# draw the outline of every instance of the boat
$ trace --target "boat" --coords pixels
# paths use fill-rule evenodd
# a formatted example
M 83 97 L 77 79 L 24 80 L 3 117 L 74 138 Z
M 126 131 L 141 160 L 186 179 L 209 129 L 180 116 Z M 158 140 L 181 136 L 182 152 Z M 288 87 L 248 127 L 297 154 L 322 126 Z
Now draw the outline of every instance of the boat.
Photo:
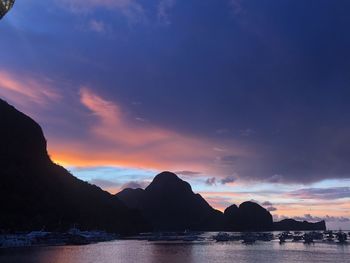
M 347 243 L 347 234 L 341 231 L 340 230 L 337 234 L 336 232 L 336 238 L 337 236 L 338 243 L 342 244 Z
M 293 235 L 288 231 L 284 231 L 286 232 L 282 232 L 279 236 L 280 243 L 283 243 L 287 241 L 285 240 L 292 239 L 293 239 Z
M 262 241 L 266 241 L 266 242 L 270 241 L 274 239 L 274 235 L 271 233 L 258 233 L 257 236 L 257 240 Z
M 21 235 L 6 235 L 8 236 L 4 236 L 1 240 L 1 247 L 4 248 L 25 247 L 27 247 L 32 245 L 31 240 L 26 237 L 27 236 Z
M 257 238 L 254 234 L 250 233 L 246 233 L 248 234 L 243 235 L 242 239 L 243 237 L 243 239 L 242 243 L 245 244 L 252 244 L 256 242 Z
M 68 240 L 67 243 L 67 245 L 85 245 L 90 244 L 89 240 L 86 238 L 82 236 L 78 235 L 71 235 Z
M 312 237 L 314 240 L 323 240 L 323 234 L 324 233 L 313 231 L 309 233 Z
M 286 240 L 285 236 L 281 235 L 279 236 L 280 244 L 287 242 L 286 241 Z
M 230 236 L 229 234 L 220 232 L 221 233 L 216 234 L 218 235 L 213 236 L 213 239 L 217 241 L 218 242 L 226 242 L 230 240 Z
M 198 236 L 194 235 L 187 235 L 185 236 L 184 236 L 182 240 L 186 242 L 191 242 L 196 241 L 200 238 Z
M 293 236 L 293 240 L 291 241 L 296 242 L 303 240 L 303 236 L 301 232 L 297 233 L 296 232 Z
M 305 233 L 303 237 L 305 245 L 306 244 L 310 244 L 314 242 L 314 239 L 312 234 L 310 233 Z
M 333 242 L 334 241 L 334 237 L 335 237 L 333 233 L 333 231 L 329 230 L 330 231 L 325 231 L 324 233 L 325 237 L 325 240 L 329 242 Z

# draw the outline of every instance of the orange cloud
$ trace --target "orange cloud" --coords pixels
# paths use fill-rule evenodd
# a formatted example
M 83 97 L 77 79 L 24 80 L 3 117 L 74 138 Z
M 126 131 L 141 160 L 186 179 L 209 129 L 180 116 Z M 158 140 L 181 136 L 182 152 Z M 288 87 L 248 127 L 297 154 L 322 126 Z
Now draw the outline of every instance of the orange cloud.
M 314 201 L 304 202 L 282 205 L 278 205 L 278 211 L 277 209 L 278 214 L 289 216 L 289 217 L 298 216 L 306 214 L 311 214 L 315 216 L 324 216 L 330 214 L 333 216 L 343 216 L 350 217 L 350 202 L 328 201 L 329 202 L 321 201 L 318 202 Z
M 54 160 L 64 165 L 75 166 L 97 166 L 110 165 L 115 166 L 173 170 L 183 170 L 184 168 L 202 172 L 217 172 L 215 165 L 217 154 L 215 150 L 217 143 L 212 140 L 182 134 L 153 125 L 146 122 L 139 122 L 127 115 L 119 105 L 103 98 L 95 93 L 89 88 L 84 87 L 80 89 L 80 102 L 89 112 L 88 117 L 90 118 L 88 130 L 89 134 L 89 140 L 77 138 L 72 142 L 57 142 L 49 143 L 51 156 Z M 232 154 L 243 155 L 247 153 L 236 147 L 230 147 Z

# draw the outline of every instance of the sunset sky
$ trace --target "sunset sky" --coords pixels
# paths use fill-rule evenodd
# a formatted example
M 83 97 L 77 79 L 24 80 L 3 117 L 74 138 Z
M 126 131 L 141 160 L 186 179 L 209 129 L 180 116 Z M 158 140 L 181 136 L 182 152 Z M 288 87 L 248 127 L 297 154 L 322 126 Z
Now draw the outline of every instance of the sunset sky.
M 350 0 L 308 0 L 182 0 L 17 0 L 13 9 L 0 23 L 0 96 L 37 121 L 42 127 L 48 142 L 49 154 L 54 161 L 63 165 L 77 177 L 95 184 L 114 194 L 126 187 L 145 187 L 158 172 L 165 170 L 176 172 L 181 178 L 190 182 L 195 192 L 200 192 L 212 206 L 221 210 L 233 203 L 255 200 L 268 209 L 278 220 L 287 216 L 312 221 L 326 219 L 329 227 L 350 229 L 350 18 Z

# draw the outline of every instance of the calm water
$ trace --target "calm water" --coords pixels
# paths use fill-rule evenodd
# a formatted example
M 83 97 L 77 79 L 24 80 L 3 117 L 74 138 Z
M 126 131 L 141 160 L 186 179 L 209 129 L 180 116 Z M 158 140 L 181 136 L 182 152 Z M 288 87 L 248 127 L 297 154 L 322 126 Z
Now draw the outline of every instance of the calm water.
M 350 263 L 350 245 L 342 245 L 322 243 L 317 243 L 313 245 L 305 245 L 302 243 L 293 243 L 291 242 L 281 245 L 277 241 L 267 242 L 259 242 L 253 245 L 244 245 L 239 242 L 219 243 L 212 242 L 192 243 L 180 243 L 176 244 L 166 243 L 155 243 L 143 241 L 124 240 L 126 241 L 116 241 L 83 246 L 42 247 L 11 249 L 0 249 L 0 263 L 100 263 L 133 262 L 171 263 L 175 262 L 186 263 L 194 263 L 233 262 L 238 263 L 242 262 L 259 263 L 288 263 L 329 262 Z

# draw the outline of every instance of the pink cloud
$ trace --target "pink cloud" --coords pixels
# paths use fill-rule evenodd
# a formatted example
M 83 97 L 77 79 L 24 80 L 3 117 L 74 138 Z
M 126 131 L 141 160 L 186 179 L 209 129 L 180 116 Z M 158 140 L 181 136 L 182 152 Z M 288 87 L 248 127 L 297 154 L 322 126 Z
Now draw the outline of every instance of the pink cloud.
M 10 102 L 20 106 L 26 108 L 31 104 L 34 104 L 45 107 L 54 101 L 57 101 L 61 99 L 61 96 L 59 92 L 51 86 L 51 81 L 48 79 L 37 77 L 32 76 L 28 74 L 20 73 L 15 74 L 11 72 L 4 70 L 0 70 L 0 96 L 4 98 Z
M 104 22 L 95 20 L 96 19 L 92 19 L 89 23 L 89 29 L 93 31 L 98 33 L 102 33 L 106 32 L 106 24 L 105 26 Z
M 50 152 L 54 160 L 64 165 L 81 166 L 98 165 L 110 165 L 128 167 L 148 168 L 161 170 L 165 169 L 174 171 L 188 169 L 192 171 L 197 171 L 201 173 L 213 173 L 218 172 L 216 162 L 217 153 L 214 149 L 217 142 L 207 138 L 203 138 L 186 134 L 182 134 L 153 124 L 149 122 L 143 122 L 137 121 L 134 117 L 127 114 L 121 106 L 98 95 L 91 89 L 84 87 L 80 89 L 80 101 L 87 111 L 84 118 L 88 118 L 86 130 L 89 136 L 89 140 L 77 138 L 73 141 L 59 141 L 51 143 Z M 247 154 L 238 147 L 230 147 L 232 154 Z

